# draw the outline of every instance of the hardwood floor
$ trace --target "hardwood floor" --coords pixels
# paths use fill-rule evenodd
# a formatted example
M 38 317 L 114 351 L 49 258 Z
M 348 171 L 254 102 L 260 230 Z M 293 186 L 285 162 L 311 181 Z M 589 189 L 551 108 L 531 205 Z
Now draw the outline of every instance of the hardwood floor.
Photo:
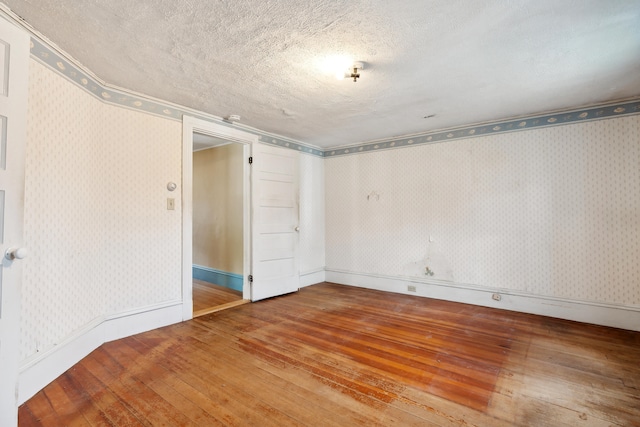
M 104 344 L 19 408 L 20 426 L 161 426 L 394 426 L 640 426 L 640 333 L 499 310 L 324 283 L 304 288 L 300 292 L 244 306 Z
M 193 311 L 198 312 L 213 307 L 221 306 L 236 301 L 242 300 L 242 292 L 221 286 L 218 286 L 201 280 L 193 279 Z

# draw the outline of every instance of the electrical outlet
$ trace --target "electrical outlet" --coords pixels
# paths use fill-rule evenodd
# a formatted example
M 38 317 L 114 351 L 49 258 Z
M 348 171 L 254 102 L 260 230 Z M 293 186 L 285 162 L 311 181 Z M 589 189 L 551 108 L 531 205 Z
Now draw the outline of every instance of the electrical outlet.
M 500 301 L 501 299 L 501 295 L 497 293 L 493 293 L 492 295 L 492 299 L 496 301 Z
M 408 291 L 412 292 L 416 292 L 416 286 L 412 285 L 408 285 L 407 290 L 408 288 Z
M 167 210 L 175 210 L 175 199 L 173 198 L 167 198 Z

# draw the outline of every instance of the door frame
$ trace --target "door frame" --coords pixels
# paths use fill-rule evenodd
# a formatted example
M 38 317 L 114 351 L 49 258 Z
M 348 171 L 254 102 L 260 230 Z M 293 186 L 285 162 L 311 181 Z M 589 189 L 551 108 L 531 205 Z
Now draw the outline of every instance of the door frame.
M 1 373 L 0 386 L 0 426 L 17 426 L 18 419 L 20 356 L 21 290 L 23 281 L 24 261 L 5 258 L 5 252 L 17 248 L 22 248 L 25 243 L 24 227 L 27 132 L 27 116 L 29 77 L 29 34 L 5 14 L 0 14 L 1 39 L 4 46 L 4 61 L 0 61 L 0 67 L 4 68 L 0 83 L 4 87 L 0 96 L 0 112 L 4 118 L 1 125 L 5 146 L 0 148 L 0 164 L 2 185 L 0 190 L 4 196 L 0 208 L 0 369 Z
M 183 320 L 193 319 L 193 303 L 192 298 L 193 280 L 192 276 L 193 256 L 193 239 L 192 235 L 193 223 L 193 133 L 195 132 L 243 144 L 243 156 L 245 160 L 250 156 L 252 144 L 258 143 L 258 136 L 235 128 L 184 115 L 183 119 L 182 182 L 182 282 Z M 243 162 L 243 299 L 250 299 L 251 293 L 250 283 L 248 278 L 251 270 L 251 213 L 250 169 L 248 160 Z

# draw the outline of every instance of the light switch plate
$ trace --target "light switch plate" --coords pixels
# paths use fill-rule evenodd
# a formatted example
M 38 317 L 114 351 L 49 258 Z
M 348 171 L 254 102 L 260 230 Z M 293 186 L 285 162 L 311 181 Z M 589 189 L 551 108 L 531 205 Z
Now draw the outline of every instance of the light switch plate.
M 167 198 L 167 210 L 175 210 L 175 199 L 173 198 Z

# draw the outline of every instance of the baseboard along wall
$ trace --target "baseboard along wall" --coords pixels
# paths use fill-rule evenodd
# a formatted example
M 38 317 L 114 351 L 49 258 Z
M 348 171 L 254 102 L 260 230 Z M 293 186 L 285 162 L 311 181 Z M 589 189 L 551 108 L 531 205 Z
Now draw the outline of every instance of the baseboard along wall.
M 18 384 L 18 404 L 24 403 L 47 385 L 97 348 L 104 343 L 183 321 L 182 320 L 182 300 L 143 307 L 138 309 L 102 317 L 92 321 L 60 343 L 23 361 L 20 368 Z
M 540 296 L 504 290 L 490 289 L 440 282 L 432 282 L 338 270 L 324 269 L 300 274 L 300 286 L 303 287 L 326 281 L 346 285 L 477 305 L 559 318 L 640 332 L 640 308 Z M 173 301 L 104 317 L 94 320 L 59 344 L 24 361 L 20 369 L 18 392 L 19 405 L 25 402 L 52 381 L 94 350 L 104 343 L 182 321 L 182 301 Z
M 462 285 L 445 282 L 419 280 L 354 272 L 326 269 L 326 281 L 346 285 L 444 300 L 546 316 L 587 323 L 636 331 L 640 331 L 640 307 L 634 307 L 585 301 L 580 301 L 529 294 L 502 289 L 489 289 L 467 285 Z
M 242 292 L 243 288 L 243 276 L 240 274 L 232 273 L 194 264 L 192 268 L 192 272 L 193 278 L 217 285 L 225 287 Z
M 306 272 L 300 273 L 300 288 L 316 284 L 321 283 L 325 281 L 325 269 L 324 268 Z

